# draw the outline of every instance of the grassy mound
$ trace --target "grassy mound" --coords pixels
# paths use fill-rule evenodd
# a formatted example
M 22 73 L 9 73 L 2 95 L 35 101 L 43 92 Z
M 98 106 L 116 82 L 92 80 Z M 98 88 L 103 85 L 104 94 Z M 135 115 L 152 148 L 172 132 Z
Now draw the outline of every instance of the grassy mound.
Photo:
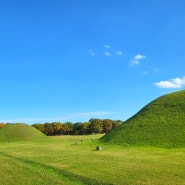
M 114 143 L 122 145 L 126 145 L 149 146 L 154 146 L 167 148 L 178 147 L 185 147 L 185 90 L 164 95 L 158 98 L 147 105 L 136 114 L 121 125 L 100 139 L 102 140 L 100 141 Z
M 4 142 L 16 141 L 23 140 L 28 140 L 43 139 L 47 137 L 42 133 L 36 129 L 26 124 L 16 123 L 18 124 L 8 124 L 2 128 L 0 130 L 0 143 L 1 141 Z

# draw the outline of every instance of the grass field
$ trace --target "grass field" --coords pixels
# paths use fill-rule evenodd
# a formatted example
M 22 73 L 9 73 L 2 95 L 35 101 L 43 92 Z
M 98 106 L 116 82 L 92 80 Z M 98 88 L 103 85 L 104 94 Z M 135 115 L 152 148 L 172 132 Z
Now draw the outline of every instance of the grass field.
M 1 176 L 0 180 L 0 184 L 5 185 L 53 185 L 62 184 L 67 185 L 94 184 L 98 185 L 99 184 L 136 185 L 140 184 L 153 185 L 181 185 L 185 184 L 185 148 L 169 149 L 142 147 L 125 147 L 102 144 L 98 140 L 102 135 L 93 135 L 89 136 L 65 136 L 51 137 L 44 141 L 30 141 L 0 142 L 0 172 Z M 102 150 L 97 152 L 96 146 L 101 146 Z M 90 139 L 94 137 L 94 141 Z

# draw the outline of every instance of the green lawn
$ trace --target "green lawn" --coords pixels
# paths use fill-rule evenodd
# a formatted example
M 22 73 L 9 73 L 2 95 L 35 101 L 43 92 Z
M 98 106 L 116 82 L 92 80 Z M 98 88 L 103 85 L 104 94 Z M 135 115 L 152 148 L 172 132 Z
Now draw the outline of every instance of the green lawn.
M 67 185 L 94 184 L 99 185 L 97 184 L 137 185 L 141 184 L 152 185 L 181 185 L 185 184 L 185 148 L 168 149 L 143 147 L 124 147 L 105 144 L 100 143 L 97 139 L 103 135 L 93 135 L 89 136 L 71 136 L 51 137 L 45 141 L 8 142 L 0 142 L 0 184 L 5 185 L 48 185 L 53 185 L 62 184 Z M 102 151 L 95 151 L 97 145 L 102 147 Z M 96 140 L 91 140 L 92 137 Z

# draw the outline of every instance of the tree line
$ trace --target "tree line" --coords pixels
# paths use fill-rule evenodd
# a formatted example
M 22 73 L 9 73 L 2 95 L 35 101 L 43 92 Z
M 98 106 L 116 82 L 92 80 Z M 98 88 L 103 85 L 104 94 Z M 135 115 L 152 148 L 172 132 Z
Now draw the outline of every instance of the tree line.
M 45 123 L 44 124 L 38 123 L 32 125 L 32 126 L 40 131 L 45 134 L 49 136 L 58 135 L 84 135 L 89 134 L 106 133 L 123 123 L 121 120 L 101 119 L 93 119 L 95 118 L 91 119 L 87 122 L 75 122 L 77 123 L 67 122 L 63 123 L 59 122 Z

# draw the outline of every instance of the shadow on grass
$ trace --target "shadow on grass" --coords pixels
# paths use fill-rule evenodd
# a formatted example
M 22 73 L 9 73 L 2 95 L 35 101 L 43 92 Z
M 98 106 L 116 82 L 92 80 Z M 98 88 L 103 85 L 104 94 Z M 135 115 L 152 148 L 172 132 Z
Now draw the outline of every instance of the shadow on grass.
M 64 176 L 70 179 L 71 180 L 81 182 L 85 185 L 114 185 L 110 183 L 105 183 L 97 180 L 97 179 L 85 177 L 81 175 L 76 174 L 63 169 L 59 169 L 45 164 L 41 163 L 26 159 L 22 158 L 20 158 L 6 154 L 2 152 L 0 152 L 1 155 L 7 157 L 11 158 L 18 161 L 29 165 L 35 168 L 43 169 L 48 171 L 51 172 Z M 92 151 L 96 151 L 98 150 L 94 150 Z

